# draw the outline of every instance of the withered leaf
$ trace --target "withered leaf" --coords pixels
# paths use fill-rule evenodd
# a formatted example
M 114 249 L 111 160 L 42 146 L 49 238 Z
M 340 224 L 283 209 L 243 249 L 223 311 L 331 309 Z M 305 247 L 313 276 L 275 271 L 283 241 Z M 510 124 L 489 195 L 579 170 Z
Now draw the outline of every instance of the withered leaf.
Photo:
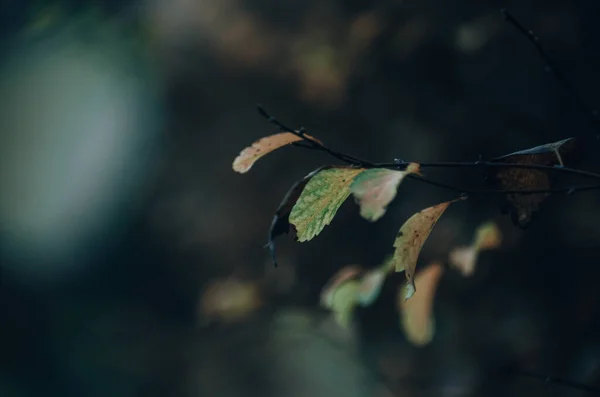
M 413 280 L 418 257 L 423 246 L 435 224 L 450 204 L 457 200 L 451 200 L 425 209 L 411 216 L 402 226 L 396 237 L 394 244 L 395 250 L 393 258 L 396 271 L 405 271 L 407 283 L 405 290 L 405 299 L 410 299 L 415 292 L 416 288 Z
M 397 305 L 400 312 L 400 320 L 401 326 L 408 341 L 417 346 L 422 346 L 428 344 L 433 338 L 435 331 L 435 320 L 433 316 L 433 305 L 436 289 L 443 272 L 443 268 L 440 263 L 434 262 L 423 269 L 416 275 L 415 282 L 417 290 L 409 301 L 405 299 L 407 291 L 408 285 L 401 286 L 398 290 L 397 301 Z
M 574 153 L 575 145 L 575 138 L 568 138 L 557 142 L 550 143 L 519 151 L 491 160 L 491 162 L 514 163 L 549 166 L 556 165 L 563 166 L 567 158 Z M 547 172 L 543 170 L 520 168 L 502 168 L 490 167 L 488 176 L 493 183 L 500 188 L 507 191 L 520 190 L 549 190 L 551 186 L 550 178 Z M 515 225 L 524 228 L 531 222 L 534 212 L 538 210 L 541 203 L 548 197 L 550 193 L 516 194 L 507 193 L 504 198 L 505 202 L 501 203 L 501 208 L 507 208 Z
M 397 188 L 405 177 L 412 173 L 419 173 L 420 167 L 418 163 L 410 163 L 404 171 L 398 171 L 380 168 L 368 169 L 364 171 L 355 177 L 350 189 L 360 207 L 360 215 L 364 218 L 373 222 L 381 218 L 385 213 L 387 207 L 396 195 Z
M 308 181 L 319 172 L 332 166 L 322 166 L 313 171 L 297 182 L 290 188 L 284 197 L 276 211 L 271 224 L 268 235 L 268 241 L 266 245 L 269 249 L 274 266 L 277 266 L 275 247 L 275 238 L 281 235 L 289 233 L 290 226 L 289 219 L 290 212 L 296 203 Z
M 555 164 L 564 165 L 564 161 L 563 157 L 566 155 L 572 154 L 575 148 L 576 139 L 571 137 L 555 142 L 545 144 L 511 153 L 494 159 L 491 161 L 500 162 L 508 162 L 545 165 L 551 165 Z M 529 157 L 530 161 L 522 161 L 527 157 Z
M 359 174 L 364 169 L 345 166 L 334 166 L 320 171 L 310 178 L 289 214 L 289 222 L 296 227 L 297 241 L 302 242 L 310 240 L 321 232 L 326 225 L 330 224 L 336 213 L 339 208 L 350 194 L 350 186 L 355 176 Z
M 232 166 L 234 171 L 241 173 L 246 173 L 258 159 L 271 152 L 286 145 L 303 140 L 304 139 L 290 132 L 283 132 L 264 137 L 256 141 L 251 146 L 245 147 L 235 159 Z M 319 142 L 316 138 L 306 135 L 313 140 Z

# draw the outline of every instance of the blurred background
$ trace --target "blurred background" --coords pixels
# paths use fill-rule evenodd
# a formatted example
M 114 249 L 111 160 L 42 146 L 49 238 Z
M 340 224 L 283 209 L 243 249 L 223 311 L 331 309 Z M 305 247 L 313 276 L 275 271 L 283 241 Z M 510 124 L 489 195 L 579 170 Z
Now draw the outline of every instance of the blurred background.
M 383 219 L 373 224 L 361 219 L 353 199 L 344 204 L 334 221 L 314 241 L 300 244 L 285 236 L 278 241 L 279 268 L 273 269 L 264 246 L 273 213 L 291 184 L 331 158 L 299 148 L 284 148 L 260 160 L 246 176 L 234 173 L 230 164 L 243 147 L 277 130 L 257 114 L 254 104 L 261 103 L 282 122 L 306 130 L 337 150 L 375 161 L 475 161 L 574 136 L 582 149 L 578 168 L 599 172 L 600 166 L 593 128 L 523 36 L 503 20 L 499 8 L 506 7 L 539 37 L 547 51 L 590 107 L 600 107 L 599 2 L 592 0 L 453 1 L 430 0 L 330 1 L 262 0 L 2 1 L 0 80 L 0 396 L 514 396 L 584 396 L 581 390 L 504 373 L 505 367 L 535 372 L 600 387 L 600 216 L 598 191 L 550 198 L 527 230 L 516 229 L 491 200 L 476 197 L 452 206 L 435 228 L 420 257 L 419 266 L 446 258 L 450 248 L 470 242 L 474 229 L 484 221 L 495 220 L 505 236 L 501 250 L 482 254 L 475 274 L 469 279 L 449 270 L 441 277 L 435 301 L 436 336 L 425 348 L 409 344 L 399 328 L 394 294 L 401 277 L 388 280 L 375 306 L 359 310 L 354 328 L 341 330 L 318 305 L 320 291 L 333 274 L 347 264 L 375 267 L 391 252 L 396 231 L 413 212 L 453 197 L 452 192 L 408 180 Z M 449 184 L 479 186 L 481 174 L 467 170 L 443 169 L 427 171 L 427 176 Z M 226 317 L 202 296 L 216 289 L 216 306 L 242 302 L 243 309 Z

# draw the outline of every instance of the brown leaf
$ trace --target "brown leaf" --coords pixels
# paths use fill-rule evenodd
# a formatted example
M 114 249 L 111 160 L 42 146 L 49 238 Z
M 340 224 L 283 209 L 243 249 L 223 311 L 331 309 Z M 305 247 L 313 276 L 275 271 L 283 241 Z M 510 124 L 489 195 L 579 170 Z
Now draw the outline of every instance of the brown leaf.
M 268 241 L 266 245 L 269 249 L 274 266 L 277 266 L 274 239 L 280 235 L 289 233 L 290 224 L 289 221 L 289 216 L 292 209 L 296 203 L 306 185 L 311 178 L 322 170 L 330 168 L 332 166 L 322 166 L 313 171 L 297 182 L 289 189 L 276 211 L 271 224 L 268 235 Z
M 575 138 L 569 138 L 563 140 L 512 153 L 492 160 L 492 162 L 531 164 L 546 166 L 557 165 L 563 166 L 565 157 L 573 153 L 575 146 Z M 543 170 L 519 168 L 497 168 L 491 167 L 489 174 L 491 181 L 504 190 L 549 190 L 551 186 L 549 174 Z M 500 205 L 510 211 L 513 223 L 524 229 L 531 221 L 533 213 L 539 209 L 539 205 L 548 197 L 550 193 L 541 193 L 537 194 L 509 194 L 505 196 L 506 203 Z
M 434 262 L 426 267 L 417 274 L 415 278 L 415 282 L 417 289 L 410 301 L 405 299 L 407 291 L 408 285 L 401 286 L 398 290 L 397 301 L 397 305 L 400 312 L 401 326 L 408 340 L 413 344 L 419 346 L 425 345 L 431 341 L 435 332 L 435 320 L 433 316 L 433 305 L 436 289 L 444 269 L 440 263 Z
M 373 222 L 379 219 L 385 214 L 386 208 L 396 195 L 397 188 L 404 178 L 411 173 L 419 173 L 420 167 L 418 163 L 410 163 L 404 171 L 397 171 L 379 168 L 367 169 L 355 177 L 350 189 L 360 207 L 360 213 L 363 218 Z
M 243 149 L 233 162 L 233 170 L 239 173 L 245 173 L 250 170 L 250 169 L 256 161 L 265 155 L 275 150 L 291 143 L 304 140 L 302 138 L 290 132 L 282 132 L 276 134 L 261 138 L 250 146 Z M 305 134 L 309 138 L 315 141 L 319 142 L 317 139 Z
M 413 279 L 417 261 L 420 252 L 431 231 L 440 217 L 451 203 L 457 200 L 453 200 L 436 205 L 425 209 L 411 216 L 403 225 L 397 235 L 394 245 L 396 249 L 394 253 L 394 260 L 396 271 L 405 271 L 407 283 L 406 294 L 405 299 L 409 299 L 415 292 L 416 288 Z

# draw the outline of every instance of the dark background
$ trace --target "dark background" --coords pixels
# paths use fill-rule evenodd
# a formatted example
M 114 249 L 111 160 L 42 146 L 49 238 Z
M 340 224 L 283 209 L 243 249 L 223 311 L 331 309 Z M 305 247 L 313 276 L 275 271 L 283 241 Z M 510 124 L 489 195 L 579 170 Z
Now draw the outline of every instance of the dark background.
M 342 207 L 334 221 L 313 242 L 296 244 L 284 236 L 279 243 L 280 268 L 273 270 L 263 247 L 273 212 L 291 184 L 331 158 L 298 148 L 286 148 L 261 159 L 246 176 L 233 173 L 231 163 L 241 149 L 260 137 L 277 131 L 254 110 L 258 101 L 286 124 L 302 127 L 335 149 L 374 161 L 475 161 L 574 136 L 582 147 L 578 168 L 599 170 L 595 130 L 523 36 L 501 18 L 502 6 L 538 35 L 547 52 L 589 107 L 599 107 L 599 4 L 595 1 L 304 1 L 176 0 L 168 2 L 2 2 L 2 106 L 15 117 L 0 130 L 2 165 L 0 328 L 0 396 L 103 396 L 380 395 L 371 389 L 382 383 L 397 396 L 585 395 L 576 389 L 505 373 L 502 368 L 525 370 L 600 387 L 599 196 L 597 191 L 550 198 L 527 230 L 516 229 L 491 200 L 476 197 L 451 207 L 433 231 L 418 264 L 444 259 L 453 246 L 468 243 L 477 224 L 495 219 L 505 236 L 501 250 L 483 254 L 474 277 L 464 278 L 450 269 L 443 274 L 435 304 L 437 337 L 425 349 L 410 346 L 400 331 L 393 301 L 398 278 L 389 281 L 374 307 L 360 311 L 352 339 L 341 339 L 302 321 L 326 316 L 317 307 L 320 290 L 336 270 L 347 264 L 378 265 L 391 251 L 396 230 L 413 212 L 453 197 L 454 193 L 408 180 L 383 219 L 372 224 L 360 218 L 352 199 Z M 197 309 L 201 292 L 210 280 L 233 275 L 246 280 L 267 280 L 270 290 L 264 309 L 244 322 L 223 326 L 204 326 Z M 72 61 L 104 62 L 97 72 L 81 75 L 46 61 L 72 45 L 82 50 Z M 458 169 L 429 170 L 427 176 L 450 184 L 480 186 L 480 173 Z M 100 99 L 105 76 L 118 75 L 114 98 L 126 98 L 122 131 L 112 121 L 113 101 Z M 87 135 L 70 122 L 81 115 L 65 98 L 66 85 L 73 87 L 74 102 L 92 109 L 82 122 Z M 311 348 L 287 345 L 286 333 L 301 333 Z M 283 314 L 296 319 L 285 326 L 273 326 Z M 85 168 L 102 146 L 105 159 Z M 105 178 L 119 182 L 104 188 L 99 181 L 110 165 Z M 51 75 L 64 71 L 63 86 Z M 87 217 L 97 212 L 98 217 L 77 229 Z M 47 80 L 50 90 L 39 88 Z

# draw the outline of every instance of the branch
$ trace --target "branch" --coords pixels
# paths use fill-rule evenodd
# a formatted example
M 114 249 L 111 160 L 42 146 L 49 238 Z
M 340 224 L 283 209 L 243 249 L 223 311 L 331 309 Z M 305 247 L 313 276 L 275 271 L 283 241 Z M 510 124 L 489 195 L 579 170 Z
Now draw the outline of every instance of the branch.
M 548 384 L 555 384 L 586 392 L 591 394 L 600 395 L 600 388 L 593 386 L 564 379 L 552 376 L 542 374 L 530 371 L 519 370 L 513 369 L 505 369 L 501 371 L 507 375 L 508 375 L 525 377 L 538 380 Z
M 370 162 L 332 150 L 321 143 L 307 136 L 303 127 L 297 130 L 290 128 L 276 119 L 267 112 L 262 105 L 258 104 L 256 106 L 259 114 L 267 119 L 271 123 L 277 126 L 281 131 L 290 132 L 308 142 L 308 146 L 295 144 L 298 146 L 316 150 L 323 151 L 340 160 L 349 164 L 365 168 L 374 166 Z
M 510 168 L 533 169 L 554 172 L 573 174 L 593 179 L 600 180 L 600 174 L 559 166 L 549 166 L 536 164 L 516 163 L 507 163 L 483 161 L 478 161 L 474 162 L 441 162 L 419 163 L 421 168 L 449 168 L 454 167 L 473 168 L 477 167 L 498 168 Z M 375 163 L 374 166 L 380 168 L 403 169 L 411 162 L 405 161 L 397 162 L 391 163 Z
M 512 25 L 531 42 L 546 65 L 545 70 L 550 73 L 553 73 L 564 89 L 570 96 L 580 109 L 584 113 L 588 120 L 596 131 L 596 139 L 600 141 L 600 120 L 598 117 L 598 111 L 590 108 L 580 97 L 561 71 L 557 68 L 555 64 L 548 56 L 542 47 L 538 37 L 530 30 L 526 29 L 505 7 L 501 12 L 507 22 L 508 22 Z
M 491 189 L 481 189 L 455 186 L 446 184 L 417 175 L 407 175 L 413 180 L 454 191 L 462 195 L 524 194 L 563 193 L 570 195 L 583 191 L 600 190 L 600 174 L 559 166 L 550 166 L 535 164 L 494 162 L 478 160 L 474 162 L 441 162 L 419 163 L 421 168 L 512 168 L 530 169 L 571 174 L 599 181 L 595 184 L 538 190 L 524 189 L 513 190 Z M 289 127 L 268 113 L 261 105 L 257 105 L 258 112 L 270 122 L 278 127 L 281 131 L 290 132 L 304 140 L 291 144 L 301 148 L 325 152 L 335 158 L 347 164 L 357 167 L 369 169 L 374 168 L 383 168 L 395 170 L 403 170 L 412 162 L 399 160 L 385 163 L 374 163 L 330 149 L 320 142 L 307 135 L 302 127 L 297 130 Z

